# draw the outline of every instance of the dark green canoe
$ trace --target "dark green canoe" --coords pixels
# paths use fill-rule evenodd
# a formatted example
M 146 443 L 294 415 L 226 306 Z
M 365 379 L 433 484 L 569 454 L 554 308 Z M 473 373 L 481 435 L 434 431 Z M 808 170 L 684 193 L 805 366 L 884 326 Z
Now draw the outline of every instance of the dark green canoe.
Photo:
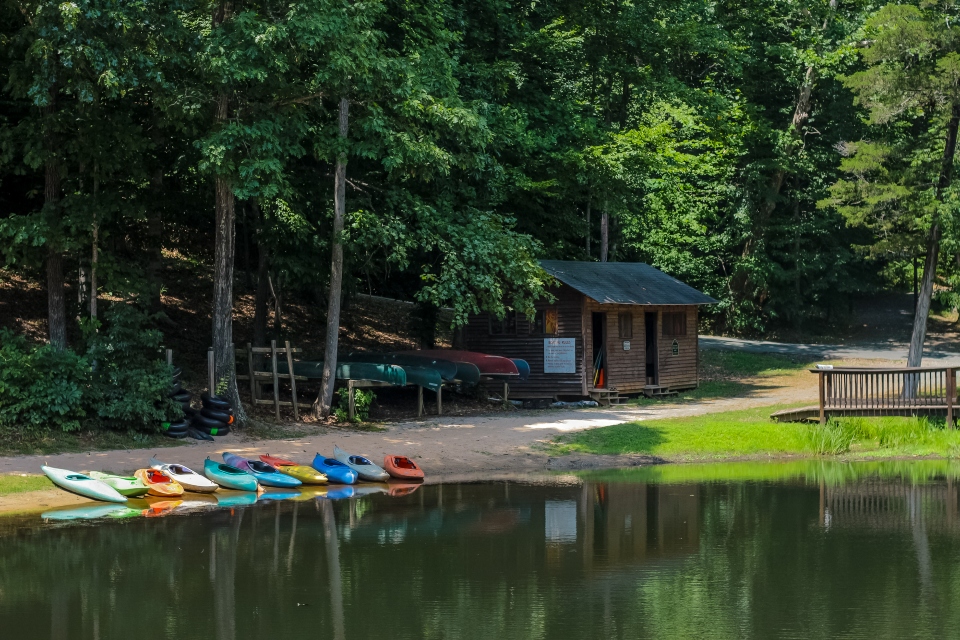
M 403 368 L 396 365 L 355 362 L 338 363 L 336 377 L 342 380 L 362 380 L 383 382 L 399 386 L 405 386 L 407 382 L 406 374 Z M 322 379 L 323 361 L 296 361 L 293 365 L 295 375 L 315 379 Z M 288 373 L 287 362 L 278 362 L 277 368 L 279 373 Z
M 337 356 L 340 362 L 361 362 L 393 364 L 405 367 L 419 367 L 436 370 L 443 380 L 452 381 L 456 379 L 458 369 L 457 364 L 451 361 L 422 356 L 410 353 L 350 352 L 345 354 L 341 353 Z
M 435 369 L 431 368 L 405 365 L 401 365 L 406 374 L 408 384 L 419 386 L 436 392 L 440 389 L 442 382 L 442 378 L 439 372 Z

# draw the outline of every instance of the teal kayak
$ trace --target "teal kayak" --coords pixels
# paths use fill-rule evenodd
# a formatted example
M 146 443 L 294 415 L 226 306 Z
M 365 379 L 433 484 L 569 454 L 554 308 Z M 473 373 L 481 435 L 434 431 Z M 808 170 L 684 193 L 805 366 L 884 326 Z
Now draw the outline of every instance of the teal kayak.
M 404 369 L 397 365 L 355 362 L 338 363 L 336 378 L 342 380 L 359 380 L 383 382 L 399 386 L 406 386 L 407 381 Z M 321 379 L 324 365 L 323 361 L 300 361 L 292 363 L 295 375 L 313 379 Z M 278 373 L 288 374 L 288 368 L 286 362 L 278 362 Z
M 64 509 L 60 509 L 48 511 L 41 514 L 41 518 L 45 520 L 55 520 L 62 521 L 75 520 L 94 519 L 114 516 L 117 512 L 124 512 L 130 508 L 122 504 L 97 504 L 93 505 Z
M 204 461 L 204 474 L 212 481 L 225 488 L 243 491 L 257 491 L 259 484 L 256 478 L 249 473 L 225 463 L 218 463 L 208 458 Z

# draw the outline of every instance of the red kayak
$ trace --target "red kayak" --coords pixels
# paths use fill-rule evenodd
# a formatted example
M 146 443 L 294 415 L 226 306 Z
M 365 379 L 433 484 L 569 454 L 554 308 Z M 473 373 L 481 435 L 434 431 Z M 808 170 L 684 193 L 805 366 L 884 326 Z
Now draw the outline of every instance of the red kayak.
M 268 454 L 259 455 L 260 460 L 265 463 L 275 467 L 292 466 L 296 466 L 299 464 L 290 460 L 272 456 Z
M 387 455 L 384 459 L 384 468 L 391 477 L 399 479 L 416 480 L 422 480 L 424 477 L 424 472 L 415 462 L 405 456 L 395 455 Z
M 485 354 L 476 352 L 438 349 L 439 350 L 419 350 L 412 353 L 426 357 L 448 360 L 456 362 L 464 362 L 476 365 L 482 376 L 503 377 L 519 377 L 519 371 L 516 365 L 511 359 L 499 356 Z

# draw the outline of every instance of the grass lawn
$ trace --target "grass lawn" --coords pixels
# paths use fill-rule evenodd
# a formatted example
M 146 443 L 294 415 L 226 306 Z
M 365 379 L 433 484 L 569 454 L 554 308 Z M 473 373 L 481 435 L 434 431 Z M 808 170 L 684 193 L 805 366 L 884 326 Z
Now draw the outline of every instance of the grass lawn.
M 698 388 L 682 392 L 677 396 L 662 398 L 639 397 L 632 403 L 641 406 L 666 402 L 689 401 L 744 396 L 761 387 L 772 384 L 783 386 L 791 384 L 793 379 L 811 375 L 806 371 L 813 365 L 808 360 L 768 354 L 733 351 L 700 350 L 701 382 Z
M 29 475 L 11 474 L 9 475 L 0 475 L 0 496 L 52 488 L 55 486 L 45 475 Z
M 657 456 L 670 461 L 685 461 L 792 456 L 840 456 L 855 458 L 917 456 L 960 457 L 960 431 L 945 431 L 942 423 L 912 418 L 850 418 L 832 421 L 826 426 L 807 423 L 776 423 L 768 415 L 787 406 L 780 405 L 670 419 L 634 422 L 589 430 L 558 437 L 551 446 L 556 454 L 576 452 L 599 454 L 618 454 L 639 453 Z

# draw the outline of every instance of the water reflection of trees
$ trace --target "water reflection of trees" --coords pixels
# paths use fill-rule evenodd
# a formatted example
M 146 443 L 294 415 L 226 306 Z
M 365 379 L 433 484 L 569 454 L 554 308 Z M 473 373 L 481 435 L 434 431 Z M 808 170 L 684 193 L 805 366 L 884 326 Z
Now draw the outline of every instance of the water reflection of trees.
M 510 484 L 427 487 L 406 497 L 372 496 L 359 500 L 282 503 L 184 517 L 27 531 L 0 537 L 0 625 L 18 638 L 132 637 L 157 628 L 164 637 L 245 638 L 303 631 L 315 637 L 374 637 L 389 627 L 392 636 L 425 638 L 676 637 L 901 637 L 905 635 L 944 635 L 957 621 L 950 604 L 960 593 L 960 571 L 954 558 L 958 532 L 956 489 L 942 481 L 920 486 L 872 480 L 823 487 L 805 482 L 674 484 L 593 482 L 555 486 Z

